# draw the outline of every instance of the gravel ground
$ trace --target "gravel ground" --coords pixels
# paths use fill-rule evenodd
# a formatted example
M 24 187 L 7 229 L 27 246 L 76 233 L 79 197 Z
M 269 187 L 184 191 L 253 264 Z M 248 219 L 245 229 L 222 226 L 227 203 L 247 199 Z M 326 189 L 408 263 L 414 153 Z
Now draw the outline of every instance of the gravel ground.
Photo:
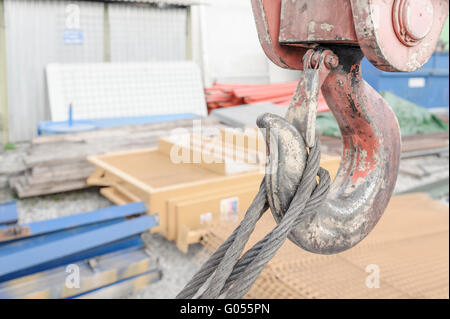
M 86 212 L 106 207 L 112 205 L 110 201 L 99 194 L 98 189 L 94 188 L 85 190 L 29 198 L 17 200 L 19 219 L 19 223 L 27 223 L 47 219 L 65 216 L 77 213 Z M 10 191 L 4 190 L 0 192 L 0 202 L 15 199 L 13 193 Z
M 124 296 L 128 298 L 151 299 L 160 299 L 175 298 L 175 297 L 199 268 L 204 257 L 202 253 L 204 248 L 199 244 L 191 245 L 187 254 L 180 252 L 174 243 L 168 241 L 163 237 L 157 234 L 150 234 L 146 233 L 143 237 L 152 255 L 158 259 L 161 268 L 163 272 L 163 278 L 159 281 L 131 295 Z
M 159 260 L 159 265 L 163 272 L 162 280 L 147 287 L 136 293 L 122 297 L 129 298 L 174 298 L 200 266 L 205 257 L 205 253 L 200 245 L 191 245 L 187 254 L 181 253 L 173 242 L 168 241 L 159 235 L 146 233 L 142 236 L 152 255 Z M 19 222 L 24 223 L 63 216 L 97 209 L 112 205 L 110 201 L 101 196 L 96 188 L 85 190 L 18 200 Z M 447 165 L 447 177 L 448 175 L 448 158 L 429 157 L 421 159 L 414 159 L 401 161 L 405 171 L 414 172 L 416 164 L 421 163 L 429 168 L 433 165 Z M 422 179 L 409 174 L 401 173 L 397 181 L 396 190 L 402 190 L 415 183 L 421 184 Z M 0 202 L 14 199 L 14 195 L 9 190 L 0 190 Z M 432 175 L 441 176 L 442 172 Z

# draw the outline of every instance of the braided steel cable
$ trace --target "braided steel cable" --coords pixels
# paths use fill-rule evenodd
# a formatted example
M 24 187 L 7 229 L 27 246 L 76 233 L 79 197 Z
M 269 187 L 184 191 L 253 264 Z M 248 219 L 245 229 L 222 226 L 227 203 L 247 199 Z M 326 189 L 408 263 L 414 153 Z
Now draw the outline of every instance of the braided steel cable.
M 242 298 L 249 290 L 265 266 L 272 258 L 285 241 L 289 234 L 301 221 L 305 217 L 313 213 L 321 204 L 328 194 L 331 179 L 328 172 L 320 166 L 320 144 L 317 138 L 315 146 L 310 149 L 305 169 L 295 194 L 286 212 L 277 212 L 283 218 L 275 228 L 261 240 L 241 256 L 247 242 L 253 231 L 257 222 L 268 208 L 268 196 L 273 196 L 266 191 L 264 178 L 258 192 L 240 224 L 220 247 L 213 254 L 176 297 L 180 299 L 194 298 L 209 279 L 206 289 L 198 297 L 204 299 L 218 298 L 222 296 L 226 298 Z

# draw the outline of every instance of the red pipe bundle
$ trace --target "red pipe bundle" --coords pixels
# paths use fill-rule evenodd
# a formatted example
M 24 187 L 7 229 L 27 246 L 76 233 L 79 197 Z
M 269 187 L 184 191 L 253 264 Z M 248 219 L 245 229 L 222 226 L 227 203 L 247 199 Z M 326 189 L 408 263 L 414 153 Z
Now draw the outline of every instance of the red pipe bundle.
M 297 82 L 284 82 L 286 83 L 266 84 L 230 84 L 216 83 L 211 87 L 205 89 L 206 100 L 209 112 L 214 109 L 218 108 L 229 107 L 246 104 L 267 103 L 273 103 L 281 107 L 288 107 L 297 86 Z M 319 95 L 318 112 L 325 112 L 329 111 L 328 107 L 321 93 Z

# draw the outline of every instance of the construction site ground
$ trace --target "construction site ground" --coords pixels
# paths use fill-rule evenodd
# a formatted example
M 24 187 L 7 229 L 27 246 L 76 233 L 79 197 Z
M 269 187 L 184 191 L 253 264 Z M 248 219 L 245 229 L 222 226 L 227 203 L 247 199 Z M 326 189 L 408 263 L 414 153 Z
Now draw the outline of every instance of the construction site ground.
M 187 254 L 180 252 L 174 243 L 167 240 L 160 235 L 147 233 L 143 235 L 145 241 L 152 256 L 159 261 L 163 274 L 162 280 L 130 295 L 120 296 L 124 298 L 174 298 L 200 266 L 206 255 L 203 247 L 199 244 L 191 245 Z M 19 223 L 25 223 L 53 218 L 83 212 L 90 211 L 111 205 L 111 202 L 100 195 L 98 188 L 93 188 L 50 195 L 41 196 L 24 199 L 17 199 L 12 191 L 4 188 L 0 190 L 0 203 L 16 198 L 18 203 Z M 416 157 L 402 160 L 395 192 L 400 193 L 415 187 L 420 190 L 423 185 L 429 185 L 436 181 L 443 180 L 443 171 L 448 178 L 448 157 L 442 156 L 429 155 L 429 156 Z M 443 195 L 437 194 L 437 200 L 448 203 L 448 193 Z

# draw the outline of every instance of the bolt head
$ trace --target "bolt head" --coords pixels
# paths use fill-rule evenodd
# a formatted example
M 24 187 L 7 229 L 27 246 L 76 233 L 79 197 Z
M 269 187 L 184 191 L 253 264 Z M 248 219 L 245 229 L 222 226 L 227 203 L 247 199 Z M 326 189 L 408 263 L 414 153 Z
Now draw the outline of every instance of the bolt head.
M 416 45 L 428 35 L 432 28 L 434 17 L 434 10 L 432 0 L 395 0 L 393 7 L 393 24 L 396 35 L 402 43 L 408 46 L 412 46 Z

